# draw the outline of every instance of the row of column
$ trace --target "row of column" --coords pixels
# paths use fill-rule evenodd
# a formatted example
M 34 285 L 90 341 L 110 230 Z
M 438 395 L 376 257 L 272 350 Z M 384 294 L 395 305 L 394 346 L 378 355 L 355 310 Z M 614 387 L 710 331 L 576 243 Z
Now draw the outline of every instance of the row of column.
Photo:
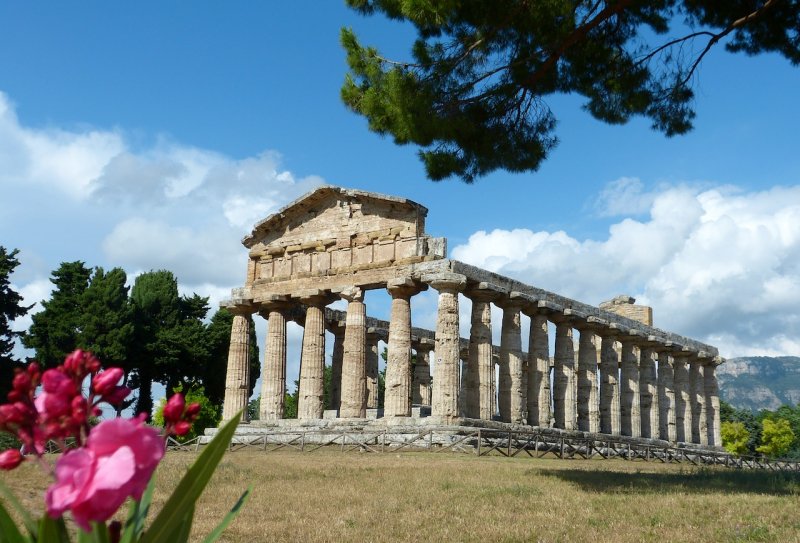
M 518 293 L 506 294 L 483 282 L 464 293 L 472 300 L 470 339 L 464 375 L 460 377 L 460 347 L 458 294 L 465 291 L 467 277 L 449 272 L 423 276 L 422 282 L 402 277 L 386 284 L 392 299 L 388 338 L 384 417 L 410 416 L 412 403 L 427 403 L 425 379 L 431 347 L 436 354 L 431 405 L 432 415 L 449 421 L 461 416 L 489 420 L 499 411 L 501 421 L 626 436 L 655 438 L 720 446 L 718 388 L 712 360 L 642 337 L 634 330 L 624 332 L 594 317 L 579 317 L 568 309 L 557 308 Z M 306 306 L 299 384 L 298 419 L 322 418 L 324 407 L 325 306 L 338 296 L 348 301 L 343 333 L 335 334 L 333 365 L 333 402 L 342 418 L 364 418 L 366 408 L 377 406 L 377 335 L 368 333 L 362 288 L 354 287 L 334 295 L 318 290 L 271 298 L 260 302 L 260 313 L 269 320 L 263 378 L 261 412 L 262 419 L 282 418 L 286 379 L 286 309 L 299 302 Z M 248 306 L 234 316 L 223 418 L 229 418 L 246 404 L 247 381 L 242 376 L 247 366 Z M 439 291 L 435 345 L 417 345 L 416 382 L 411 364 L 411 297 L 429 286 Z M 492 302 L 503 309 L 498 378 L 495 384 L 491 313 Z M 520 320 L 523 313 L 530 317 L 529 353 L 522 353 Z M 549 353 L 548 321 L 554 322 L 556 334 L 552 370 Z M 574 339 L 575 327 L 580 331 L 577 354 Z

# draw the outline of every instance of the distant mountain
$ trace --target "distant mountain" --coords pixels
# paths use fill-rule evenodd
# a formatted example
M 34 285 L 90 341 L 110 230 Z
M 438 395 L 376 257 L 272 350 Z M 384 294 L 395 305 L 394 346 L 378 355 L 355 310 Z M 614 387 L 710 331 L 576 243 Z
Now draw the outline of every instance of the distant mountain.
M 795 406 L 800 402 L 800 357 L 789 356 L 781 357 L 766 357 L 760 356 L 732 358 L 717 368 L 717 372 L 721 398 L 735 407 L 755 410 L 768 409 L 773 410 L 784 404 Z

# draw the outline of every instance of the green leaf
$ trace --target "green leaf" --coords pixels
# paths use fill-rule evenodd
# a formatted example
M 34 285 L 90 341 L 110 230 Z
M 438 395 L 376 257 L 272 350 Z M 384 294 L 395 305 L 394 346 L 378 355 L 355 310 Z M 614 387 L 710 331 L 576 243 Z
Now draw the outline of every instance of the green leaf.
M 66 529 L 63 517 L 59 517 L 58 519 L 52 519 L 46 514 L 44 514 L 40 521 L 37 541 L 40 543 L 69 543 L 70 541 L 69 535 Z
M 216 541 L 222 533 L 232 521 L 236 517 L 247 500 L 253 488 L 252 484 L 239 498 L 232 508 L 212 532 L 205 538 L 204 543 L 211 543 Z
M 129 511 L 121 536 L 120 543 L 132 543 L 138 541 L 144 529 L 144 524 L 150 508 L 153 493 L 155 485 L 155 476 L 152 476 L 148 485 L 140 500 L 132 502 Z
M 210 479 L 230 442 L 243 412 L 240 411 L 218 431 L 215 437 L 205 448 L 181 480 L 159 513 L 142 538 L 141 543 L 153 543 L 166 541 L 169 534 L 177 533 L 176 528 L 185 520 Z
M 0 505 L 0 542 L 17 543 L 24 543 L 30 539 L 25 538 L 1 502 Z
M 172 543 L 185 543 L 188 541 L 192 526 L 195 509 L 195 504 L 192 505 L 183 520 L 179 524 L 174 527 L 174 531 L 166 536 L 165 541 L 168 541 Z
M 11 490 L 8 488 L 0 480 L 0 494 L 9 502 L 22 518 L 25 525 L 31 535 L 35 538 L 38 530 L 37 523 L 32 518 L 26 509 L 21 504 Z

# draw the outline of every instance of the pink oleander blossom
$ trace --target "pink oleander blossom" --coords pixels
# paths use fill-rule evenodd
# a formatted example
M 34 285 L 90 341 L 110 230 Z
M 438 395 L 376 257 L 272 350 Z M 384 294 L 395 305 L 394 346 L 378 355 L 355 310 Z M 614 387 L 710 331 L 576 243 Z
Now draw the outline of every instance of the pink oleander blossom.
M 48 514 L 55 519 L 69 509 L 77 525 L 88 531 L 92 521 L 102 522 L 108 520 L 128 497 L 139 500 L 164 452 L 164 442 L 155 429 L 146 426 L 141 418 L 133 419 L 118 418 L 102 422 L 91 430 L 85 446 L 68 452 L 58 459 L 55 470 L 56 482 L 48 489 L 46 499 Z

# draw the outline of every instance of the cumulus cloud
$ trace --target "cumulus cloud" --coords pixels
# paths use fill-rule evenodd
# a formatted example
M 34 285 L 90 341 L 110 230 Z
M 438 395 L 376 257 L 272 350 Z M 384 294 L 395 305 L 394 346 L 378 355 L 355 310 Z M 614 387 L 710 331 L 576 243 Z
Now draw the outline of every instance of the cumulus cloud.
M 595 304 L 625 292 L 654 307 L 656 325 L 718 345 L 724 355 L 769 354 L 798 354 L 800 291 L 800 186 L 780 187 L 758 192 L 745 192 L 732 187 L 700 188 L 677 186 L 663 187 L 653 192 L 646 220 L 624 218 L 611 225 L 604 239 L 577 240 L 564 232 L 536 232 L 526 229 L 483 231 L 474 233 L 466 244 L 453 248 L 453 257 L 589 303 Z M 610 201 L 609 193 L 618 188 L 626 199 L 634 183 L 628 180 L 610 184 L 600 195 L 600 201 Z

